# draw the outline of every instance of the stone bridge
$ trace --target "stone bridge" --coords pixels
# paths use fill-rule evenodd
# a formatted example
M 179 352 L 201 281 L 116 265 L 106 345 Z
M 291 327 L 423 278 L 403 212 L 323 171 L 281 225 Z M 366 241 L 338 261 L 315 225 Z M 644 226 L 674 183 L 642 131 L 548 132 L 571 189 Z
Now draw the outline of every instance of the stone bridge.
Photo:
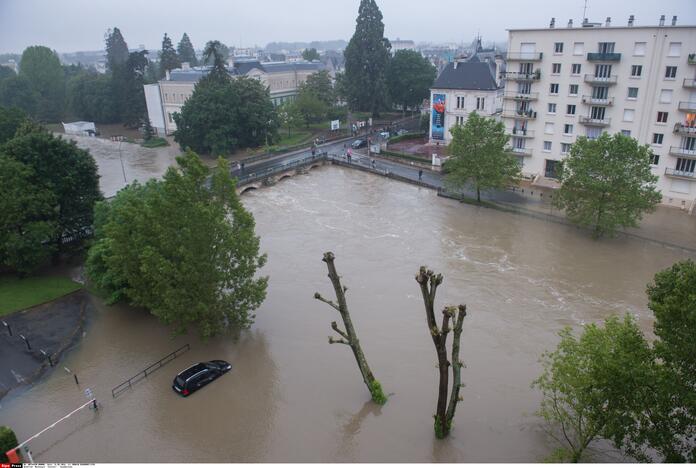
M 289 163 L 281 164 L 246 174 L 238 179 L 236 191 L 240 195 L 251 190 L 253 190 L 274 185 L 285 178 L 292 177 L 299 174 L 304 174 L 315 168 L 329 163 L 329 159 L 326 153 L 315 155 L 295 161 Z

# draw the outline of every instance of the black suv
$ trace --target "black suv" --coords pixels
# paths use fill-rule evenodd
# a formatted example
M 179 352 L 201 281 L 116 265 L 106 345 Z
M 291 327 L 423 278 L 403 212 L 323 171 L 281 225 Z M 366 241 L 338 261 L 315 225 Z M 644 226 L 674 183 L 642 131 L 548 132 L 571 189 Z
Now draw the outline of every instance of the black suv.
M 230 370 L 232 366 L 224 360 L 214 360 L 209 362 L 201 363 L 192 366 L 178 374 L 174 380 L 172 387 L 174 391 L 185 397 L 211 382 Z

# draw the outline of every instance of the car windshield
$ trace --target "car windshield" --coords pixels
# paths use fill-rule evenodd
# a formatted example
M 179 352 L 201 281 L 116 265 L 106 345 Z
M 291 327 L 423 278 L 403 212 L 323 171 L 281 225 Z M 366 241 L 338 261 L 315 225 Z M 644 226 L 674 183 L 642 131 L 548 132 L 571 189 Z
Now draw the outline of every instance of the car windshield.
M 178 386 L 182 388 L 183 388 L 185 383 L 183 379 L 181 377 L 177 377 L 175 381 Z

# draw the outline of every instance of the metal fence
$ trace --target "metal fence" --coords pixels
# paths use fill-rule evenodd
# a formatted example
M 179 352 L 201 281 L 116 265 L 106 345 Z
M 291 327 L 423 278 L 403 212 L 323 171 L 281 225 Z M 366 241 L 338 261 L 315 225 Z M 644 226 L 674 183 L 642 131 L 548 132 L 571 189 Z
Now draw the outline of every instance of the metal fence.
M 130 388 L 136 383 L 174 359 L 190 349 L 190 345 L 186 344 L 146 368 L 142 371 L 118 385 L 112 389 L 112 397 L 116 397 L 121 393 Z

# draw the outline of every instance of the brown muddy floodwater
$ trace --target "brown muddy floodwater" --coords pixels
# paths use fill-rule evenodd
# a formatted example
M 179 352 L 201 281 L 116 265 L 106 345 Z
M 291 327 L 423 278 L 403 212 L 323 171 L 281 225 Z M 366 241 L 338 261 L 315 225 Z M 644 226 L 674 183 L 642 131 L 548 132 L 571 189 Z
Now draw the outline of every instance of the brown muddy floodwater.
M 388 462 L 539 462 L 552 448 L 533 415 L 540 397 L 529 385 L 541 370 L 537 360 L 542 352 L 555 346 L 559 329 L 599 321 L 611 314 L 634 313 L 646 332 L 653 325 L 644 290 L 654 273 L 689 255 L 683 251 L 626 238 L 596 242 L 574 228 L 438 198 L 433 191 L 346 169 L 325 167 L 244 196 L 244 204 L 253 211 L 269 262 L 262 272 L 270 276 L 268 298 L 258 312 L 255 325 L 237 340 L 224 336 L 203 344 L 193 336 L 172 339 L 166 328 L 145 312 L 123 306 L 98 308 L 81 343 L 54 372 L 29 389 L 2 400 L 0 423 L 12 426 L 22 440 L 86 401 L 82 391 L 89 386 L 103 405 L 98 413 L 87 410 L 52 430 L 30 445 L 36 460 L 43 462 Z M 466 302 L 468 310 L 462 341 L 465 389 L 450 439 L 435 441 L 432 428 L 436 394 L 436 356 L 426 328 L 422 302 L 414 275 L 422 263 L 444 274 L 445 280 L 438 292 L 438 304 Z M 330 297 L 332 291 L 321 255 L 328 250 L 336 252 L 338 269 L 348 287 L 349 308 L 371 366 L 391 398 L 383 408 L 371 403 L 349 348 L 327 343 L 331 323 L 339 314 L 311 297 L 316 290 Z M 224 358 L 234 364 L 231 372 L 186 400 L 179 397 L 169 388 L 175 374 L 195 361 Z M 110 393 L 111 387 L 188 341 L 193 349 L 114 400 Z M 77 372 L 82 384 L 78 389 L 63 365 Z M 595 453 L 595 460 L 610 460 L 608 453 Z

